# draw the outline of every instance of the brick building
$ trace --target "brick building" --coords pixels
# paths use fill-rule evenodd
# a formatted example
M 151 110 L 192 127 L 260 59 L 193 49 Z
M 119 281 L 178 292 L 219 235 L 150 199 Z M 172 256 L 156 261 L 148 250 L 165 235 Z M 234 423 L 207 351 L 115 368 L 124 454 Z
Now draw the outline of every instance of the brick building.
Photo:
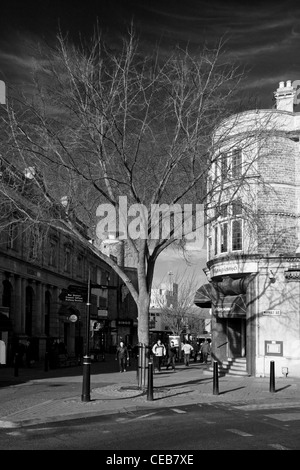
M 300 131 L 300 113 L 294 111 L 295 92 L 290 81 L 281 82 L 275 93 L 275 108 L 249 111 L 235 115 L 223 122 L 214 135 L 215 149 L 209 181 L 209 186 L 221 189 L 214 191 L 208 212 L 211 221 L 208 226 L 207 235 L 208 258 L 206 272 L 208 282 L 199 288 L 195 297 L 195 304 L 201 307 L 210 307 L 212 312 L 212 357 L 221 364 L 240 360 L 249 375 L 264 376 L 270 374 L 270 361 L 275 361 L 275 376 L 287 375 L 300 377 L 300 229 L 299 225 L 300 167 L 299 139 Z

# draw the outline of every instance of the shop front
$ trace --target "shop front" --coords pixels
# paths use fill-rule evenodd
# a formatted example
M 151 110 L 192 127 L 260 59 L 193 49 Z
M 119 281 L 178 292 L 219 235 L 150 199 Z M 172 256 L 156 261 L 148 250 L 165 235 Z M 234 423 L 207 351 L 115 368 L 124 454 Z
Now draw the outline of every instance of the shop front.
M 251 326 L 251 321 L 248 321 L 251 314 L 251 289 L 249 287 L 256 275 L 258 269 L 257 262 L 236 260 L 231 259 L 208 263 L 209 268 L 207 275 L 210 282 L 203 285 L 197 290 L 194 301 L 197 306 L 204 308 L 211 308 L 212 320 L 211 332 L 212 334 L 212 358 L 220 362 L 247 357 L 247 324 L 250 332 Z

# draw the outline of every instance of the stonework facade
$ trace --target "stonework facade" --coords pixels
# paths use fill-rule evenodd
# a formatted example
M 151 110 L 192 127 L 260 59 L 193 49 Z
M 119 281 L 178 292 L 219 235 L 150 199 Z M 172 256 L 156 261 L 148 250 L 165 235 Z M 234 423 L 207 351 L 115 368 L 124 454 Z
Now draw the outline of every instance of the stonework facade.
M 300 209 L 300 151 L 299 147 L 300 125 L 300 114 L 294 112 L 294 91 L 290 81 L 280 83 L 275 95 L 277 109 L 248 111 L 228 118 L 215 132 L 215 147 L 209 184 L 216 188 L 210 201 L 208 213 L 211 221 L 207 229 L 208 247 L 208 258 L 206 271 L 208 282 L 198 290 L 194 302 L 199 306 L 210 306 L 212 310 L 212 357 L 220 363 L 242 357 L 246 358 L 246 367 L 249 375 L 264 376 L 270 374 L 270 361 L 275 361 L 275 372 L 278 377 L 287 373 L 291 376 L 300 376 Z

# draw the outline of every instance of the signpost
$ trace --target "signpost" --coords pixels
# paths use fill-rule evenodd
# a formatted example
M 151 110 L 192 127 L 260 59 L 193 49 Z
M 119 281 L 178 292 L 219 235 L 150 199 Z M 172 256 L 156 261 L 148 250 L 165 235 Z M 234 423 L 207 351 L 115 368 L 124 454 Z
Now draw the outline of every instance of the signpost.
M 83 358 L 83 377 L 82 390 L 81 401 L 86 402 L 90 401 L 90 367 L 91 363 L 90 350 L 90 305 L 91 307 L 90 298 L 91 289 L 90 274 L 90 270 L 89 268 L 88 281 L 87 292 L 86 315 L 86 343 L 85 354 Z M 68 286 L 71 287 L 73 286 Z

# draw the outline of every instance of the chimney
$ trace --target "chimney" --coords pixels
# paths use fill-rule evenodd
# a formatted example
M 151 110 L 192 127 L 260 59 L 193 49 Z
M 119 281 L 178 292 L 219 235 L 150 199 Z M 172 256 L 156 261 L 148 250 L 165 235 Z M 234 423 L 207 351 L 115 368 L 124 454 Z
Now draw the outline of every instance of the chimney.
M 274 91 L 274 96 L 276 100 L 276 109 L 279 110 L 284 111 L 293 112 L 294 108 L 294 99 L 296 92 L 292 85 L 291 79 L 286 82 L 286 85 L 284 81 L 279 82 L 279 89 L 278 87 L 275 93 Z

